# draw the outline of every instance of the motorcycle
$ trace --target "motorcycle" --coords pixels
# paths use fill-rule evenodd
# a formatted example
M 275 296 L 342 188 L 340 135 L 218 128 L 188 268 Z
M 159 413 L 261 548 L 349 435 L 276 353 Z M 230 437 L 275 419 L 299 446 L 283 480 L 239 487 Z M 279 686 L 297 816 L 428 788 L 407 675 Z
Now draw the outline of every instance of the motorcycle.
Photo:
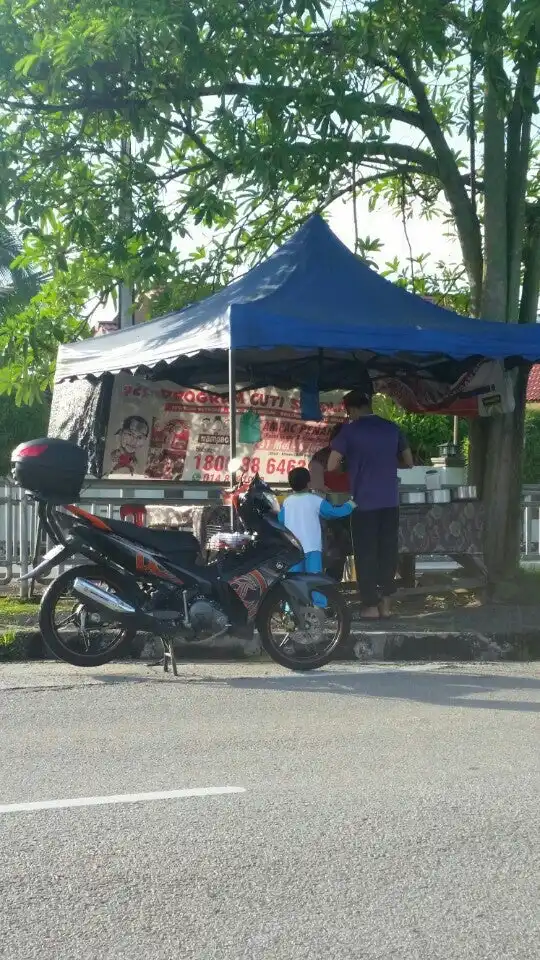
M 87 561 L 64 571 L 48 586 L 40 605 L 39 624 L 45 645 L 55 657 L 78 666 L 97 666 L 109 662 L 140 632 L 161 638 L 165 651 L 165 669 L 170 661 L 176 675 L 175 640 L 205 646 L 226 635 L 250 640 L 256 627 L 264 649 L 274 661 L 292 670 L 311 670 L 327 664 L 350 637 L 350 616 L 333 580 L 322 574 L 291 573 L 289 569 L 303 560 L 303 549 L 294 535 L 276 520 L 280 505 L 270 487 L 258 476 L 241 478 L 226 495 L 234 516 L 236 531 L 219 533 L 212 544 L 214 555 L 208 563 L 203 560 L 200 544 L 190 532 L 148 529 L 125 521 L 101 518 L 75 505 L 86 477 L 87 457 L 80 447 L 67 441 L 46 438 L 21 444 L 12 454 L 12 477 L 37 503 L 42 527 L 55 544 L 38 565 L 20 580 L 44 578 L 52 569 L 76 557 Z M 231 463 L 231 477 L 236 477 L 237 463 Z

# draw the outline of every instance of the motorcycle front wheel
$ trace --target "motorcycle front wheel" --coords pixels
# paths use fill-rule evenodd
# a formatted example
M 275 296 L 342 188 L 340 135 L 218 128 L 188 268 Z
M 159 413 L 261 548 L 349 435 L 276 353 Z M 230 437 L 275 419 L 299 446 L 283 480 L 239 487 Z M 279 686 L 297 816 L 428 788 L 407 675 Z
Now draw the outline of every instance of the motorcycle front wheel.
M 132 645 L 136 634 L 136 630 L 128 630 L 120 624 L 102 622 L 99 614 L 89 611 L 73 591 L 73 584 L 77 576 L 89 580 L 108 592 L 114 593 L 125 599 L 125 587 L 120 579 L 111 570 L 94 565 L 85 565 L 66 570 L 51 583 L 43 596 L 40 607 L 39 624 L 44 644 L 55 658 L 76 666 L 93 667 L 104 665 L 123 653 Z
M 261 606 L 257 619 L 257 627 L 263 648 L 276 663 L 295 671 L 310 671 L 324 666 L 334 658 L 339 647 L 345 644 L 349 638 L 351 622 L 349 610 L 336 587 L 325 585 L 312 594 L 312 604 L 306 608 L 305 624 L 300 628 L 285 592 L 282 588 L 270 592 Z

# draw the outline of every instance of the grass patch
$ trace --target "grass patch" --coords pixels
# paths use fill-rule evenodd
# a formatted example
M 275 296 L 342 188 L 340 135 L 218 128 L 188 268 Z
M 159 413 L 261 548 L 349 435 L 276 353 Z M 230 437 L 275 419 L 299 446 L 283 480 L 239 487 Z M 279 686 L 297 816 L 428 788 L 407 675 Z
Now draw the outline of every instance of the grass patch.
M 22 660 L 27 658 L 27 643 L 26 638 L 22 636 L 12 629 L 8 629 L 0 634 L 0 661 Z
M 5 649 L 10 647 L 16 642 L 17 636 L 14 630 L 8 630 L 1 634 L 0 635 L 0 648 Z
M 41 599 L 39 596 L 31 599 L 22 600 L 11 596 L 0 597 L 0 622 L 9 622 L 11 617 L 18 621 L 21 618 L 32 618 L 37 617 Z M 57 610 L 70 610 L 73 606 L 74 601 L 67 599 L 61 599 L 57 605 Z
M 5 597 L 0 597 L 0 615 L 5 614 L 5 615 L 30 614 L 36 614 L 39 608 L 40 598 L 38 597 L 24 600 L 10 596 Z

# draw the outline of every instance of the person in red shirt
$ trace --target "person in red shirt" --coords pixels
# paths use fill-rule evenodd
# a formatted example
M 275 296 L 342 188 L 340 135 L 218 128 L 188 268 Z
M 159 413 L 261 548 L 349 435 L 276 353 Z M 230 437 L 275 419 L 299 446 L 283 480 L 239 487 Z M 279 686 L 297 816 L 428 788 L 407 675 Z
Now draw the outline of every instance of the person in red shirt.
M 315 453 L 307 466 L 311 476 L 311 486 L 313 490 L 321 494 L 331 492 L 348 494 L 350 492 L 349 477 L 343 464 L 338 471 L 328 472 L 328 462 L 332 449 L 331 445 L 345 424 L 334 425 L 330 433 L 327 445 Z
M 337 424 L 332 428 L 327 445 L 315 453 L 307 466 L 311 476 L 311 487 L 313 491 L 323 496 L 328 493 L 335 493 L 344 494 L 350 497 L 350 484 L 348 475 L 343 464 L 340 470 L 329 473 L 327 467 L 331 451 L 331 444 L 338 435 L 344 424 Z M 351 552 L 350 518 L 345 518 L 329 524 L 323 522 L 323 529 L 325 572 L 335 580 L 342 582 L 346 558 Z

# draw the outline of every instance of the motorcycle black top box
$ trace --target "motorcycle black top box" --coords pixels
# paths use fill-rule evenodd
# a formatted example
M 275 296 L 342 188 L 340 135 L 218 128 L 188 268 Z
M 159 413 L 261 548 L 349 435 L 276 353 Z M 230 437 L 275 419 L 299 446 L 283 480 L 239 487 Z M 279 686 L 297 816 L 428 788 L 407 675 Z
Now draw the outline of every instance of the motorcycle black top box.
M 50 504 L 69 504 L 79 498 L 86 477 L 87 467 L 87 455 L 78 445 L 58 438 L 42 438 L 20 444 L 11 454 L 12 477 L 22 488 L 34 494 Z
M 210 644 L 223 635 L 250 637 L 256 626 L 264 649 L 277 662 L 291 669 L 309 670 L 326 664 L 348 637 L 350 625 L 348 612 L 334 582 L 324 576 L 288 572 L 304 558 L 301 544 L 275 518 L 279 507 L 273 492 L 260 477 L 242 478 L 229 494 L 240 535 L 225 541 L 212 562 L 204 564 L 197 540 L 189 533 L 150 530 L 127 522 L 100 518 L 73 504 L 80 496 L 86 473 L 86 455 L 77 445 L 56 439 L 44 438 L 19 445 L 12 455 L 12 477 L 38 501 L 41 522 L 56 546 L 27 577 L 44 577 L 55 567 L 81 555 L 89 562 L 64 571 L 49 586 L 41 602 L 40 625 L 44 641 L 55 656 L 78 665 L 96 666 L 112 660 L 122 646 L 139 631 L 160 637 L 173 655 L 174 642 Z

